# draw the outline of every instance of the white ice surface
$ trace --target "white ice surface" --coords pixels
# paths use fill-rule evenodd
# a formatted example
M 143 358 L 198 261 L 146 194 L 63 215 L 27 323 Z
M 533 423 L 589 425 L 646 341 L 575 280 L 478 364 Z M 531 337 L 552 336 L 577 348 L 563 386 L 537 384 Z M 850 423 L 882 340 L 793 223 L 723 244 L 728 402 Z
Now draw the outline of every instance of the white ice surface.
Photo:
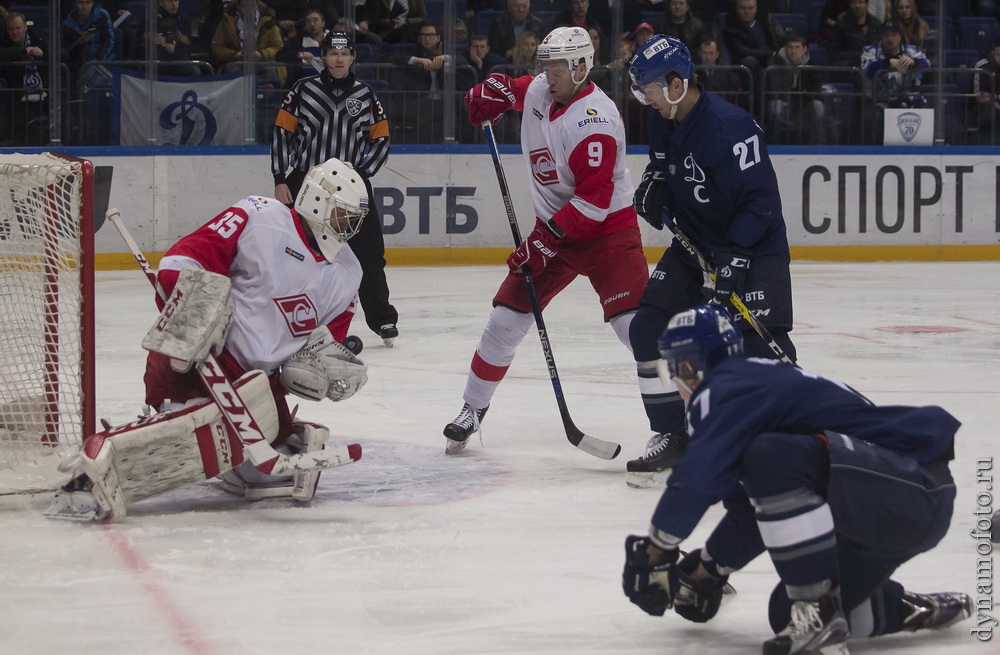
M 765 556 L 731 578 L 739 593 L 708 625 L 693 625 L 674 615 L 650 618 L 626 601 L 619 587 L 625 535 L 644 532 L 659 492 L 625 487 L 624 462 L 640 453 L 649 435 L 629 355 L 601 320 L 595 296 L 585 281 L 573 284 L 545 313 L 553 348 L 573 419 L 586 433 L 623 443 L 622 456 L 605 462 L 572 448 L 564 436 L 536 334 L 529 333 L 484 422 L 484 446 L 474 441 L 463 457 L 445 457 L 442 427 L 460 410 L 465 373 L 504 269 L 497 267 L 388 269 L 401 332 L 393 349 L 385 349 L 358 318 L 353 331 L 365 340 L 370 383 L 344 404 L 302 402 L 299 416 L 328 424 L 336 441 L 362 443 L 363 461 L 324 474 L 316 500 L 306 507 L 270 500 L 250 505 L 206 483 L 138 504 L 124 523 L 107 526 L 47 521 L 38 514 L 39 499 L 7 499 L 0 514 L 0 654 L 28 655 L 392 653 L 402 655 L 486 653 L 756 654 L 769 635 L 765 604 L 777 577 Z M 794 263 L 795 338 L 803 367 L 850 383 L 878 403 L 941 404 L 963 421 L 952 469 L 960 487 L 951 530 L 940 546 L 903 567 L 896 577 L 915 591 L 957 590 L 976 595 L 976 541 L 970 536 L 976 507 L 975 459 L 1000 454 L 997 431 L 1000 391 L 1000 263 Z M 134 418 L 142 403 L 143 335 L 155 316 L 148 283 L 138 270 L 98 274 L 98 414 L 117 424 Z M 950 654 L 1000 652 L 1000 636 L 983 645 L 969 634 L 969 621 L 938 633 L 906 634 L 852 645 L 852 653 Z M 698 547 L 720 514 L 713 510 L 687 544 Z

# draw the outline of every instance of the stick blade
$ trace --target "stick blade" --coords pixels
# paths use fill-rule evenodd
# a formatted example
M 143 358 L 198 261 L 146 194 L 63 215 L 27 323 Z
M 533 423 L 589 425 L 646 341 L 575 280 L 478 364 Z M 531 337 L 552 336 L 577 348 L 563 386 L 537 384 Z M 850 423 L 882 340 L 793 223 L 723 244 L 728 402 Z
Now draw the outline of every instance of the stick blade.
M 576 433 L 568 433 L 567 435 L 571 443 L 582 451 L 599 458 L 607 460 L 613 460 L 621 453 L 621 445 L 613 442 L 604 440 L 587 435 L 581 431 L 577 430 Z

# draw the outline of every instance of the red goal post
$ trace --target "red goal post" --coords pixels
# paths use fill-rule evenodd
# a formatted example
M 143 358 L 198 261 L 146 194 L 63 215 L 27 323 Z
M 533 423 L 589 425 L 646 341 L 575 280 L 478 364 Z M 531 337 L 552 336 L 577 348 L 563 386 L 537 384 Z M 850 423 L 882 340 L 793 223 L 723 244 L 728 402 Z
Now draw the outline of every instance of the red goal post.
M 94 392 L 94 178 L 92 162 L 53 152 L 37 154 L 0 154 L 0 494 L 53 486 L 58 458 L 48 456 L 77 445 L 95 431 Z

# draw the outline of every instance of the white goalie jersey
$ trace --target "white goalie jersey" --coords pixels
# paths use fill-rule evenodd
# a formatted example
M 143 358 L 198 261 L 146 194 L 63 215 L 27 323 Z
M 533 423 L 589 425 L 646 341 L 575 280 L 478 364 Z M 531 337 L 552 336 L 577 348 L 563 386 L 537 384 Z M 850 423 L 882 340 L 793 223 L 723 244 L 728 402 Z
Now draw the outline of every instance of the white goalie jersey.
M 181 269 L 193 266 L 231 277 L 236 309 L 225 347 L 245 370 L 258 369 L 270 374 L 304 346 L 313 330 L 329 323 L 345 312 L 353 312 L 362 272 L 360 264 L 350 248 L 341 248 L 332 263 L 310 248 L 303 227 L 292 211 L 275 199 L 252 196 L 243 199 L 176 243 L 161 261 L 158 273 L 158 283 L 169 297 Z

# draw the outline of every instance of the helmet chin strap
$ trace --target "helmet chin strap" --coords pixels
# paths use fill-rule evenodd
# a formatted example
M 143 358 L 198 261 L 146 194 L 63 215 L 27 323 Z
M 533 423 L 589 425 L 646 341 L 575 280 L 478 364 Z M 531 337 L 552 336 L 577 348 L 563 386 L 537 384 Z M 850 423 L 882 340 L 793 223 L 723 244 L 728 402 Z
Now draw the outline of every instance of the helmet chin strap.
M 670 115 L 666 118 L 673 120 L 675 117 L 679 104 L 685 97 L 688 91 L 688 79 L 683 79 L 683 91 L 680 97 L 676 100 L 670 100 L 668 93 L 668 87 L 662 87 L 664 97 L 667 103 L 671 105 Z

